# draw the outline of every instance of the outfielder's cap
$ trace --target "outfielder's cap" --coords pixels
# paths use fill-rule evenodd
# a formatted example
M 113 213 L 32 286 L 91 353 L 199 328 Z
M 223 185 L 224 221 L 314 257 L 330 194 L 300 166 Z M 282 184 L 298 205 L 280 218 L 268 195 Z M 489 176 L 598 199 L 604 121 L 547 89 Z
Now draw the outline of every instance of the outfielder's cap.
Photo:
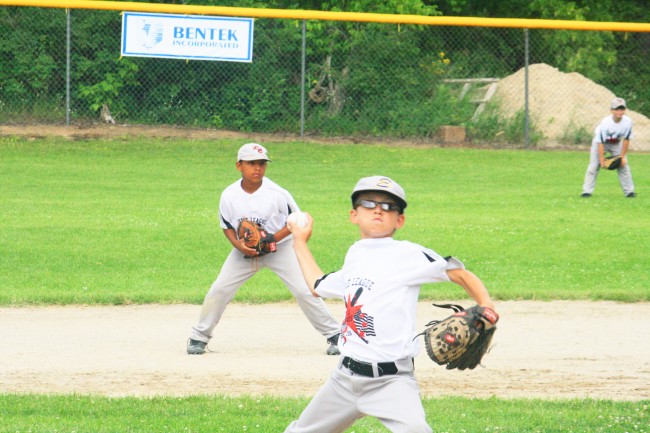
M 619 107 L 623 107 L 626 108 L 626 101 L 622 98 L 617 98 L 619 97 L 612 99 L 610 106 L 611 109 L 615 109 Z
M 374 191 L 385 193 L 395 198 L 402 211 L 407 207 L 404 189 L 398 184 L 390 178 L 383 176 L 373 176 L 360 179 L 355 186 L 352 193 L 351 198 L 353 206 L 359 194 L 363 192 L 369 191 L 376 192 Z
M 268 156 L 266 148 L 259 144 L 255 143 L 246 143 L 239 149 L 237 159 L 239 161 L 247 161 L 264 160 L 271 161 Z

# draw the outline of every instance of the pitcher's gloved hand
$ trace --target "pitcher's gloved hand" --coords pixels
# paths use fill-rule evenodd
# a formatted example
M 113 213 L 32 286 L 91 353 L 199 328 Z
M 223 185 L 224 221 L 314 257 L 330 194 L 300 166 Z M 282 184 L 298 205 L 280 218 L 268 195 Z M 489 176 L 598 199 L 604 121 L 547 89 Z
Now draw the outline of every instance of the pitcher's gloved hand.
M 486 307 L 475 306 L 465 310 L 462 306 L 449 304 L 442 305 L 432 304 L 439 307 L 453 309 L 455 313 L 443 320 L 429 322 L 424 332 L 418 335 L 424 335 L 427 354 L 435 362 L 440 365 L 446 365 L 446 369 L 473 369 L 479 364 L 488 350 L 499 319 L 498 314 L 491 309 Z

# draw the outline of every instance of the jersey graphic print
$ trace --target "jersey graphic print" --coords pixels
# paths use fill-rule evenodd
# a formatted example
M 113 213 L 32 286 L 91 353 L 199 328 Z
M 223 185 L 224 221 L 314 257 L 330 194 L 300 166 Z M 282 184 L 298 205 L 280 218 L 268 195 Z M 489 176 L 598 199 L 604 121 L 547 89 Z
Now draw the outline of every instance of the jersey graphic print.
M 243 220 L 247 220 L 258 224 L 263 227 L 266 225 L 266 221 L 268 221 L 264 218 L 248 217 L 243 217 L 239 219 L 239 223 L 241 223 Z
M 606 131 L 603 135 L 604 141 L 604 143 L 610 144 L 614 144 L 618 143 L 621 139 L 623 135 L 620 131 Z
M 600 139 L 602 144 L 617 144 L 623 140 L 628 140 L 631 138 L 632 130 L 632 123 L 626 116 L 619 123 L 615 123 L 610 116 L 602 121 L 598 128 L 600 131 Z
M 348 331 L 354 332 L 359 338 L 367 344 L 369 342 L 366 337 L 371 336 L 376 336 L 374 328 L 374 318 L 362 311 L 363 305 L 356 305 L 363 291 L 363 287 L 359 287 L 351 300 L 349 295 L 348 298 L 345 302 L 346 309 L 345 320 L 345 324 L 342 332 L 344 344 L 347 339 Z

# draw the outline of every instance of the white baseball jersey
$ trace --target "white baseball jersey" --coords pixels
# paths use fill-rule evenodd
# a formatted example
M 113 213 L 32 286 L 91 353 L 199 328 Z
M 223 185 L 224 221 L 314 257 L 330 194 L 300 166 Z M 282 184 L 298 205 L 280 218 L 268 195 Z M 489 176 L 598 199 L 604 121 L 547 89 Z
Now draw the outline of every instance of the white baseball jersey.
M 292 236 L 288 236 L 278 243 L 283 245 L 274 253 L 247 260 L 238 249 L 233 248 L 223 264 L 218 276 L 205 296 L 198 323 L 194 327 L 190 338 L 207 343 L 212 337 L 214 329 L 220 321 L 228 304 L 235 296 L 241 285 L 252 277 L 262 268 L 267 268 L 277 275 L 292 293 L 308 320 L 316 330 L 328 339 L 338 334 L 339 327 L 337 322 L 330 314 L 323 300 L 313 296 L 306 284 L 295 253 L 292 247 Z M 222 191 L 219 207 L 220 225 L 223 229 L 236 229 L 240 221 L 245 218 L 260 222 L 270 233 L 275 233 L 284 227 L 289 213 L 300 210 L 290 193 L 264 176 L 261 187 L 252 194 L 245 192 L 241 186 L 241 178 Z
M 624 115 L 618 123 L 614 122 L 613 117 L 611 115 L 604 118 L 596 128 L 596 134 L 598 142 L 605 144 L 618 144 L 623 140 L 632 140 L 632 121 L 628 116 Z
M 386 362 L 416 356 L 419 350 L 416 326 L 416 310 L 420 287 L 424 283 L 449 281 L 446 271 L 450 269 L 465 268 L 461 262 L 453 258 L 445 259 L 433 251 L 412 242 L 395 240 L 391 238 L 362 239 L 351 246 L 346 255 L 344 264 L 341 270 L 324 276 L 317 284 L 316 291 L 323 297 L 335 297 L 344 299 L 346 310 L 339 346 L 342 355 L 369 362 Z
M 222 229 L 237 229 L 240 221 L 245 218 L 259 223 L 267 230 L 272 233 L 276 233 L 284 227 L 289 214 L 300 210 L 290 193 L 265 176 L 261 187 L 252 194 L 248 193 L 241 188 L 241 178 L 229 186 L 222 192 L 219 205 L 220 225 Z M 279 242 L 284 242 L 288 237 Z

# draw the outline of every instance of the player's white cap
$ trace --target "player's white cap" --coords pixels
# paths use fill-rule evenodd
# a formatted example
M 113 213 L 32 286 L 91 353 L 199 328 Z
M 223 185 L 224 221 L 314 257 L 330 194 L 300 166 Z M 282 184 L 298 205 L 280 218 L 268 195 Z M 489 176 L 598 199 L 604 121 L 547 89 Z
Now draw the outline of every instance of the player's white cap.
M 626 108 L 626 102 L 623 98 L 615 97 L 611 102 L 610 107 L 611 109 L 615 109 L 622 106 L 622 107 Z
M 385 193 L 395 198 L 403 211 L 407 206 L 404 189 L 401 186 L 391 179 L 385 176 L 373 176 L 360 179 L 354 187 L 351 198 L 353 205 L 357 197 L 361 192 L 368 191 L 376 191 Z
M 267 149 L 261 145 L 256 143 L 246 143 L 239 149 L 237 159 L 239 161 L 247 161 L 264 160 L 271 161 L 268 156 Z

